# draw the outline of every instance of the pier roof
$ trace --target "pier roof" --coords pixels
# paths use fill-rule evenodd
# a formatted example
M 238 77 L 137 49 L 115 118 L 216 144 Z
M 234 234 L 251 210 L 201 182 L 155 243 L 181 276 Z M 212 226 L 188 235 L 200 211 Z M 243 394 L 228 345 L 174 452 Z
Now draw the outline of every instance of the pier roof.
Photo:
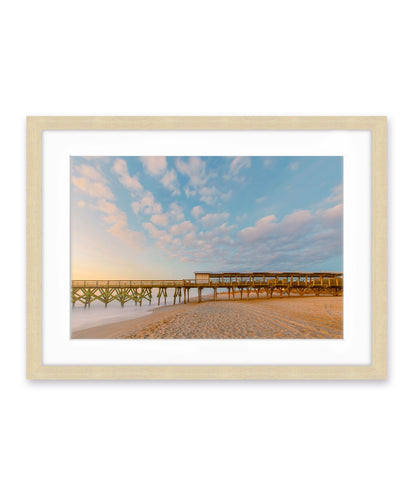
M 202 271 L 195 271 L 194 274 L 197 275 L 203 274 L 208 275 L 211 277 L 233 277 L 240 276 L 255 277 L 259 277 L 264 276 L 264 277 L 287 276 L 341 276 L 343 272 L 327 272 L 329 271 L 321 272 L 308 272 L 296 271 L 290 272 L 286 271 L 278 272 L 279 271 L 251 272 L 247 271 L 241 272 L 219 271 L 209 271 L 206 270 Z

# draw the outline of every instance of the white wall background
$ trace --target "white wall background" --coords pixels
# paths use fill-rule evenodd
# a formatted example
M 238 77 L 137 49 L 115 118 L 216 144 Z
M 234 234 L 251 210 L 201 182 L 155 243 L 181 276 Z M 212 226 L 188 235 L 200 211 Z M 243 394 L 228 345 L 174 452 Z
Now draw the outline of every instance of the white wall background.
M 414 478 L 416 337 L 413 315 L 415 295 L 411 286 L 416 251 L 414 234 L 415 128 L 414 16 L 409 1 L 262 1 L 130 1 L 106 2 L 79 0 L 68 2 L 16 0 L 2 4 L 0 37 L 1 57 L 0 125 L 2 229 L 2 281 L 0 301 L 2 307 L 0 445 L 1 465 L 0 496 L 7 498 L 80 498 L 247 497 L 320 498 L 415 497 L 416 489 Z M 170 382 L 29 382 L 25 380 L 24 293 L 25 265 L 25 116 L 37 114 L 73 115 L 198 114 L 354 115 L 385 114 L 389 117 L 389 379 L 385 382 Z

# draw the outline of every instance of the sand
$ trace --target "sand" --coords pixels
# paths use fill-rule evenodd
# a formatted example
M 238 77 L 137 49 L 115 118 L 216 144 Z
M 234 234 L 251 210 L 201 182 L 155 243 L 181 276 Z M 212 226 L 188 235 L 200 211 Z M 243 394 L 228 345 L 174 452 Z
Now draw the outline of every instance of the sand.
M 113 339 L 117 338 L 130 339 L 142 338 L 151 339 L 178 339 L 255 338 L 259 339 L 288 338 L 343 338 L 343 298 L 328 296 L 306 296 L 304 297 L 289 297 L 266 299 L 257 299 L 229 301 L 225 300 L 183 304 L 156 309 L 152 314 L 139 318 L 78 331 L 72 333 L 72 339 Z

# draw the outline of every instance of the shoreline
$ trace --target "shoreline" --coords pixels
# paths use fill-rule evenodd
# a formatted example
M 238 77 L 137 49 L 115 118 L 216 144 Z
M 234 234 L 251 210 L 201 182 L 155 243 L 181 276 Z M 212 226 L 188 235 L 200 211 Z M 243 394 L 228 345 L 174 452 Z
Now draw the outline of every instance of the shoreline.
M 328 296 L 308 296 L 300 297 L 285 297 L 227 300 L 221 299 L 216 301 L 208 300 L 198 303 L 196 298 L 185 304 L 168 305 L 155 309 L 146 316 L 93 327 L 72 332 L 71 339 L 178 339 L 189 338 L 193 339 L 246 338 L 343 338 L 343 298 Z

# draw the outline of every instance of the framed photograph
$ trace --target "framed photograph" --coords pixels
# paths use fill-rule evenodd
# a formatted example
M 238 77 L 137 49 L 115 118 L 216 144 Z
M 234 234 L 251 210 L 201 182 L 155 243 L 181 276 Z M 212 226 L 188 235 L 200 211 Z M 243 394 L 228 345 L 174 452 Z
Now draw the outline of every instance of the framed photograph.
M 32 379 L 380 379 L 386 378 L 386 117 L 27 117 L 27 378 Z

